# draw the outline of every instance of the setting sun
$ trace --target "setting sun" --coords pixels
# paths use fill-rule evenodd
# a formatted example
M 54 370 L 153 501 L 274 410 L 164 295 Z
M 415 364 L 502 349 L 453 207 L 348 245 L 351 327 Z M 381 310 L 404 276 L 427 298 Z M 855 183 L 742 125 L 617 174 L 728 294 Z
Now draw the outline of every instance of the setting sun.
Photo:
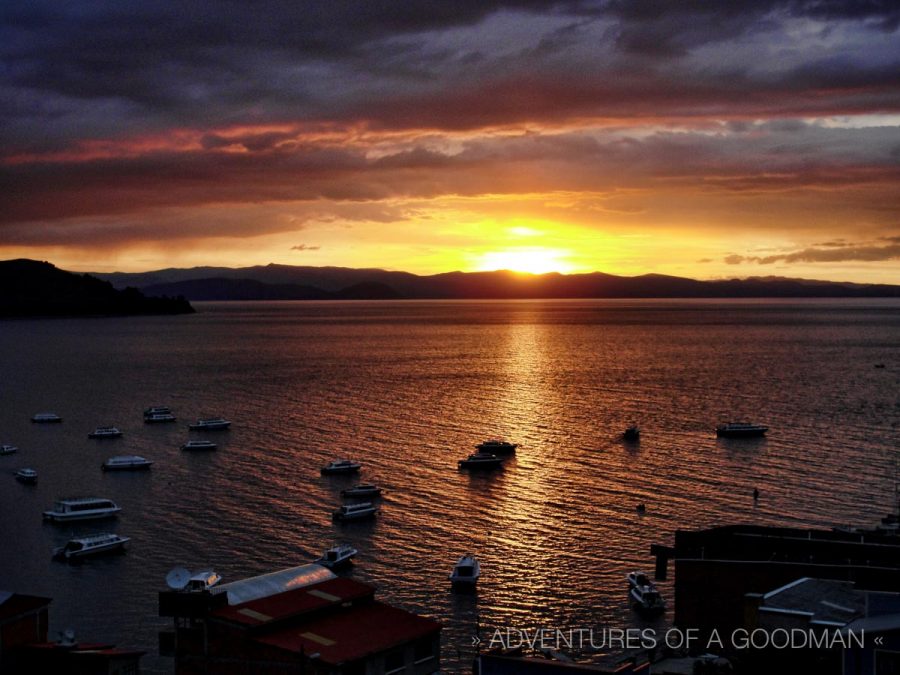
M 573 270 L 574 266 L 565 259 L 569 256 L 569 251 L 539 248 L 522 248 L 513 250 L 488 252 L 481 255 L 475 269 L 479 271 L 506 270 L 536 274 L 555 272 L 565 273 Z

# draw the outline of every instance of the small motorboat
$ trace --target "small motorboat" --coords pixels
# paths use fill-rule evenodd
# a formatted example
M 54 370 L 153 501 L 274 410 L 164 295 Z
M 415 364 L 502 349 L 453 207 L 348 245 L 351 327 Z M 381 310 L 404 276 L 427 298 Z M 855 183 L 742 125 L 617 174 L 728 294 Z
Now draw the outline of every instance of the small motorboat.
M 181 446 L 181 450 L 213 450 L 217 449 L 217 444 L 208 440 L 189 440 Z
M 502 464 L 502 459 L 491 453 L 476 453 L 463 460 L 458 460 L 458 469 L 472 469 L 479 470 L 499 468 Z
M 12 445 L 6 444 L 2 444 L 4 445 L 0 445 L 0 456 L 4 455 L 8 455 L 16 453 L 18 451 L 18 447 Z
M 143 457 L 135 455 L 124 455 L 120 456 L 115 456 L 108 459 L 101 465 L 102 471 L 118 471 L 141 470 L 149 469 L 152 466 L 153 462 Z
M 352 559 L 357 555 L 358 550 L 348 545 L 337 545 L 326 550 L 319 559 L 315 560 L 315 564 L 321 565 L 333 570 L 348 566 L 352 563 Z
M 716 437 L 733 438 L 760 437 L 768 431 L 768 427 L 757 424 L 745 422 L 733 422 L 716 426 Z
M 84 557 L 123 550 L 130 539 L 113 533 L 105 533 L 71 539 L 68 543 L 61 547 L 54 549 L 53 558 L 59 560 L 70 561 Z
M 104 426 L 102 427 L 97 427 L 93 432 L 88 434 L 88 438 L 95 439 L 108 439 L 121 437 L 123 434 L 119 429 L 113 426 Z
M 459 559 L 449 577 L 451 584 L 454 589 L 474 589 L 480 576 L 480 564 L 477 559 L 473 554 L 466 554 Z
M 482 453 L 491 453 L 496 455 L 505 454 L 510 454 L 514 453 L 519 445 L 508 442 L 502 439 L 490 439 L 478 444 L 474 447 Z
M 359 484 L 351 488 L 341 490 L 341 496 L 346 498 L 369 497 L 373 497 L 380 496 L 383 490 L 375 484 Z
M 189 430 L 200 431 L 227 430 L 230 426 L 231 422 L 221 417 L 215 418 L 200 418 L 196 423 L 192 423 L 188 425 Z
M 635 609 L 640 612 L 650 614 L 663 612 L 666 608 L 666 603 L 656 587 L 644 573 L 635 571 L 628 574 L 627 578 L 629 585 L 629 595 L 633 602 Z
M 63 420 L 60 416 L 54 413 L 39 413 L 34 415 L 30 420 L 34 423 L 59 423 Z
M 361 463 L 348 459 L 343 459 L 339 460 L 334 460 L 330 462 L 320 470 L 323 475 L 340 474 L 346 474 L 355 473 L 359 471 L 361 467 Z
M 625 441 L 630 441 L 632 442 L 640 440 L 640 428 L 636 425 L 631 425 L 624 431 L 622 436 Z
M 22 468 L 17 471 L 15 475 L 16 480 L 24 484 L 28 484 L 33 485 L 37 483 L 38 475 L 36 470 L 29 468 Z
M 354 504 L 347 504 L 343 505 L 338 509 L 333 512 L 333 519 L 340 521 L 345 521 L 360 520 L 374 518 L 377 512 L 376 507 L 370 502 L 361 502 Z

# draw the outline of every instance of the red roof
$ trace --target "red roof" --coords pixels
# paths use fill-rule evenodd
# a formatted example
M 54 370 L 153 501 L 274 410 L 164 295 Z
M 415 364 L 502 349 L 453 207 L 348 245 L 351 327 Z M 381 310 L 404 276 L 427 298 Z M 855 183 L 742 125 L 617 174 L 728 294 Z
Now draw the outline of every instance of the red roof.
M 225 606 L 212 612 L 211 617 L 235 622 L 248 627 L 262 626 L 273 622 L 302 616 L 329 606 L 342 604 L 365 598 L 374 598 L 375 587 L 350 579 L 338 577 L 307 586 L 232 606 Z
M 49 598 L 19 594 L 11 594 L 4 601 L 0 601 L 0 624 L 15 617 L 35 612 L 48 606 L 53 601 Z
M 441 623 L 377 601 L 372 602 L 292 625 L 288 628 L 277 629 L 269 634 L 255 638 L 259 642 L 293 652 L 304 651 L 306 655 L 318 653 L 322 662 L 335 665 L 356 660 L 432 634 L 440 630 Z

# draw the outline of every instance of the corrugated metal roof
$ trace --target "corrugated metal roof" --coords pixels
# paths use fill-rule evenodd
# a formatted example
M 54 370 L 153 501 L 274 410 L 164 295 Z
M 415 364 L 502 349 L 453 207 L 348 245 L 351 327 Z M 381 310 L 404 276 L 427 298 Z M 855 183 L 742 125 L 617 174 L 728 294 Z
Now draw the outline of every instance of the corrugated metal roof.
M 228 605 L 236 605 L 271 596 L 331 579 L 337 577 L 334 573 L 325 567 L 314 564 L 306 564 L 246 579 L 219 585 L 209 590 L 214 595 L 227 594 Z
M 308 614 L 332 605 L 348 603 L 364 598 L 374 598 L 375 587 L 350 579 L 337 577 L 313 585 L 283 592 L 237 605 L 231 605 L 215 610 L 210 616 L 251 627 L 262 626 L 266 624 Z
M 423 638 L 441 629 L 441 623 L 377 601 L 368 603 L 290 626 L 266 635 L 254 638 L 259 642 L 297 653 L 303 652 L 308 655 L 318 652 L 321 662 L 335 665 L 353 661 Z

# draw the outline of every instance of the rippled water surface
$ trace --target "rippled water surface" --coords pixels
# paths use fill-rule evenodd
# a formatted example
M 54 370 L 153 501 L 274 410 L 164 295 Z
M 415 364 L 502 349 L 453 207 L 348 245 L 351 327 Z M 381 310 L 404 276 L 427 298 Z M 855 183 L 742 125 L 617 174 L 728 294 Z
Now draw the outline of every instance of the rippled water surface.
M 73 626 L 80 637 L 146 649 L 145 670 L 167 672 L 172 662 L 156 656 L 156 632 L 170 624 L 157 617 L 157 594 L 172 566 L 213 567 L 228 581 L 308 562 L 336 541 L 348 541 L 361 550 L 353 576 L 378 585 L 380 598 L 444 622 L 444 671 L 467 671 L 476 619 L 484 636 L 496 628 L 643 626 L 626 602 L 624 575 L 635 567 L 652 571 L 651 543 L 670 543 L 674 530 L 735 522 L 796 525 L 869 524 L 891 508 L 900 418 L 900 302 L 870 301 L 592 301 L 297 303 L 199 303 L 197 316 L 0 322 L 0 441 L 20 447 L 0 462 L 0 588 L 52 597 L 51 633 Z M 124 509 L 111 528 L 132 538 L 129 553 L 73 566 L 50 562 L 51 549 L 75 534 L 105 529 L 100 523 L 63 527 L 41 523 L 41 512 L 60 496 L 88 494 L 114 498 Z M 363 462 L 361 478 L 386 488 L 379 517 L 373 524 L 334 525 L 329 514 L 352 479 L 319 476 L 322 464 L 345 455 Z M 455 464 L 479 441 L 499 434 L 522 445 L 501 471 L 482 475 L 459 472 Z M 214 453 L 183 453 L 187 421 L 212 414 L 233 420 Z M 450 594 L 447 577 L 457 556 L 472 551 L 481 559 L 483 575 L 477 597 Z M 766 423 L 772 429 L 764 440 L 716 440 L 714 424 L 740 418 Z M 103 474 L 98 466 L 110 455 L 134 453 L 156 461 L 150 472 Z M 155 404 L 169 405 L 180 420 L 174 425 L 144 426 L 141 410 Z M 113 423 L 126 433 L 120 440 L 87 440 L 89 430 Z M 40 471 L 36 488 L 17 484 L 11 474 L 24 465 Z M 32 425 L 29 417 L 44 410 L 63 415 L 62 425 Z M 623 444 L 620 432 L 634 420 L 643 428 L 640 444 Z M 756 486 L 762 495 L 757 507 L 749 495 Z M 660 587 L 671 598 L 671 581 Z

